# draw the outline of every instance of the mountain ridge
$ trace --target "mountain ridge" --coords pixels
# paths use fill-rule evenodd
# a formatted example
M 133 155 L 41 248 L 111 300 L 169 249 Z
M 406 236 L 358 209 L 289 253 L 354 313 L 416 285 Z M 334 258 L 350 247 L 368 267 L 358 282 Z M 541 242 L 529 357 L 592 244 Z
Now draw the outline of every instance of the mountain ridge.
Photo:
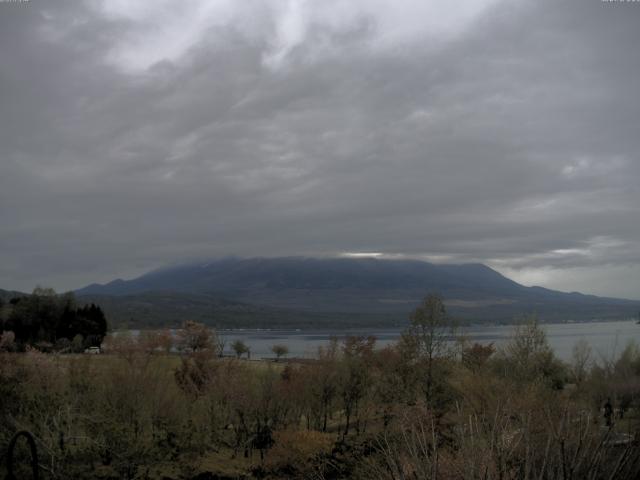
M 277 321 L 278 315 L 304 323 L 308 317 L 318 321 L 345 316 L 370 316 L 384 322 L 395 323 L 404 319 L 426 293 L 436 292 L 442 295 L 451 314 L 464 320 L 504 322 L 523 314 L 535 313 L 543 320 L 579 320 L 599 318 L 620 318 L 634 315 L 640 307 L 640 302 L 630 300 L 556 291 L 537 286 L 525 287 L 483 264 L 437 264 L 416 260 L 292 257 L 225 258 L 162 267 L 130 280 L 118 279 L 102 285 L 94 283 L 75 292 L 80 299 L 101 297 L 113 305 L 128 304 L 131 311 L 136 311 L 131 305 L 139 304 L 137 297 L 146 297 L 145 304 L 152 305 L 159 294 L 168 295 L 176 304 L 172 306 L 165 300 L 163 304 L 172 311 L 204 318 L 210 313 L 224 311 L 225 318 L 229 318 L 229 306 L 220 309 L 220 299 L 243 305 L 245 316 L 265 315 Z M 197 305 L 210 305 L 206 308 L 174 307 L 194 304 L 193 296 L 198 298 Z M 158 314 L 163 313 L 154 306 Z

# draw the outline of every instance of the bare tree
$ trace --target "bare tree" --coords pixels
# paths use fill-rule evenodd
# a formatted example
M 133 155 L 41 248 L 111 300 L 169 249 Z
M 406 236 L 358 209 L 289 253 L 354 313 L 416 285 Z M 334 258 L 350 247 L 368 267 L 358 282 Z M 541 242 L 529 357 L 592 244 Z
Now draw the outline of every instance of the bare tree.
M 344 339 L 342 349 L 344 357 L 340 369 L 339 382 L 345 418 L 345 427 L 343 436 L 347 436 L 349 432 L 352 418 L 356 418 L 356 429 L 360 431 L 359 412 L 359 407 L 371 386 L 371 359 L 376 341 L 374 336 L 349 336 Z
M 451 336 L 455 335 L 455 324 L 447 313 L 442 298 L 436 294 L 428 294 L 410 316 L 411 324 L 402 337 L 401 342 L 404 348 L 409 349 L 418 359 L 426 362 L 426 393 L 428 400 L 431 396 L 434 378 L 434 362 L 437 357 L 448 356 L 453 352 L 450 343 Z
M 576 384 L 582 383 L 585 379 L 587 375 L 590 361 L 591 362 L 592 351 L 588 342 L 583 337 L 577 341 L 572 350 L 572 356 L 571 369 L 574 380 Z
M 249 355 L 249 348 L 245 343 L 245 342 L 239 339 L 232 342 L 231 346 L 232 350 L 236 353 L 237 358 L 241 358 L 241 356 L 245 353 Z
M 0 337 L 0 351 L 12 351 L 15 347 L 15 335 L 13 331 L 4 331 Z
M 282 344 L 276 344 L 271 347 L 272 352 L 276 355 L 277 359 L 278 362 L 282 356 L 286 356 L 289 352 L 289 350 L 287 346 Z
M 180 350 L 186 350 L 195 352 L 199 350 L 215 350 L 217 347 L 216 335 L 214 331 L 203 324 L 191 321 L 188 321 L 183 324 L 183 328 L 177 332 L 177 345 Z

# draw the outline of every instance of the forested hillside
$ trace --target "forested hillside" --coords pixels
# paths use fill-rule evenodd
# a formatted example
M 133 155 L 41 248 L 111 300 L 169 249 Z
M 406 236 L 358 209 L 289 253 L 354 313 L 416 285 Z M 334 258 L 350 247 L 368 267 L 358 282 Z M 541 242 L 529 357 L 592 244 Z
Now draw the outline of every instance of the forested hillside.
M 75 292 L 84 302 L 97 302 L 103 305 L 115 325 L 145 326 L 178 325 L 186 316 L 219 327 L 313 327 L 402 325 L 408 314 L 427 292 L 439 292 L 444 298 L 450 313 L 460 321 L 509 323 L 525 314 L 536 314 L 541 321 L 616 319 L 634 317 L 640 309 L 640 302 L 555 291 L 539 287 L 524 287 L 482 264 L 447 265 L 413 261 L 337 258 L 339 259 L 288 258 L 226 258 L 208 262 L 163 268 L 128 281 L 117 280 L 104 285 L 93 284 Z

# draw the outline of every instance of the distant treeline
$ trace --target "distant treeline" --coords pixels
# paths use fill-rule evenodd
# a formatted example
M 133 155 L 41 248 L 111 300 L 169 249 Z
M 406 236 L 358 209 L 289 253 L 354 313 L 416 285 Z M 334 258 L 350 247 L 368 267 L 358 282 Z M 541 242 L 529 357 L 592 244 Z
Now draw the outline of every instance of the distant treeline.
M 42 350 L 60 350 L 69 349 L 77 351 L 92 346 L 99 346 L 107 332 L 107 321 L 104 313 L 98 305 L 93 304 L 78 306 L 72 293 L 58 295 L 53 289 L 36 288 L 31 295 L 13 297 L 0 308 L 0 326 L 4 347 L 22 350 L 28 345 L 36 346 Z
M 150 329 L 179 328 L 186 318 L 218 329 L 237 328 L 261 329 L 292 328 L 313 328 L 336 329 L 371 327 L 405 327 L 407 313 L 346 312 L 324 312 L 310 311 L 303 309 L 295 310 L 242 303 L 212 295 L 175 292 L 150 292 L 122 296 L 104 295 L 82 295 L 77 297 L 78 302 L 99 304 L 109 319 L 109 324 L 112 329 Z

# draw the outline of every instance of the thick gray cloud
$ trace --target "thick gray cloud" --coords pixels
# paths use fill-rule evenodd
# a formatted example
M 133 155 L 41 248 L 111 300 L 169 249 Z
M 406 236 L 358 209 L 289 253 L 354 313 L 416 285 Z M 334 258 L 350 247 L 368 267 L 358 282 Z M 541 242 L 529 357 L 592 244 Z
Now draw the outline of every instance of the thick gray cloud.
M 190 0 L 183 2 L 33 1 L 0 5 L 0 288 L 28 289 L 39 283 L 65 289 L 137 273 L 183 259 L 224 255 L 331 255 L 364 252 L 447 261 L 484 261 L 518 280 L 563 289 L 640 298 L 640 135 L 639 54 L 640 3 L 581 1 L 463 2 L 455 12 L 441 2 L 258 0 L 250 2 Z

